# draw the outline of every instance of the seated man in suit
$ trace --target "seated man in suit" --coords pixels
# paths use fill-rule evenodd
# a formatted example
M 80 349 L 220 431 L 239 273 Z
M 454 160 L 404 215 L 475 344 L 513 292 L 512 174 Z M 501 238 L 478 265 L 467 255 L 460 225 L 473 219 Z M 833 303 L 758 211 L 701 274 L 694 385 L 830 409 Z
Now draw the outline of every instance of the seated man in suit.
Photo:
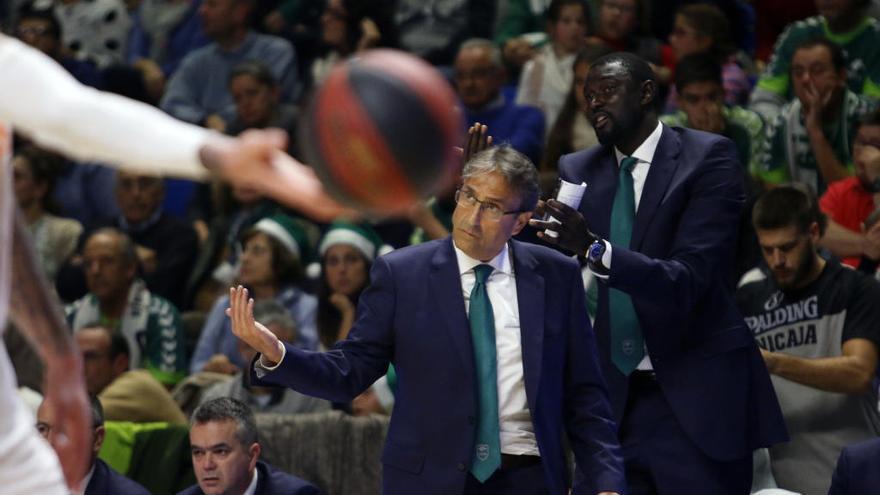
M 657 81 L 648 63 L 633 54 L 617 52 L 594 61 L 588 73 L 584 91 L 588 116 L 602 145 L 563 156 L 559 163 L 560 177 L 568 182 L 589 184 L 578 211 L 556 200 L 548 200 L 545 210 L 560 222 L 531 220 L 534 226 L 555 232 L 542 238 L 586 259 L 589 268 L 599 279 L 595 326 L 600 355 L 623 448 L 630 495 L 677 493 L 748 494 L 751 483 L 753 449 L 785 440 L 785 429 L 770 380 L 758 349 L 736 308 L 731 281 L 737 230 L 743 202 L 742 172 L 733 143 L 722 136 L 660 124 L 656 113 Z
M 123 476 L 115 471 L 102 460 L 97 457 L 104 440 L 104 415 L 102 406 L 96 397 L 90 395 L 92 424 L 92 447 L 90 453 L 91 457 L 89 470 L 71 495 L 114 495 L 118 494 L 135 495 L 149 495 L 149 491 L 139 484 Z M 55 412 L 50 403 L 50 399 L 46 399 L 40 405 L 37 412 L 37 430 L 52 446 L 57 440 L 56 431 L 52 428 L 56 423 Z
M 177 495 L 311 495 L 320 493 L 316 487 L 301 479 L 278 470 L 259 459 L 261 447 L 257 437 L 257 429 L 253 413 L 244 403 L 232 398 L 219 398 L 200 405 L 193 414 L 191 420 L 190 439 L 193 467 L 199 483 L 182 491 Z
M 845 447 L 840 455 L 828 495 L 857 495 L 870 493 L 880 485 L 880 438 L 876 438 Z
M 383 493 L 432 495 L 500 493 L 522 495 L 567 493 L 570 480 L 563 443 L 565 437 L 586 477 L 583 494 L 624 492 L 624 482 L 619 449 L 587 312 L 580 269 L 574 260 L 548 248 L 511 240 L 527 223 L 539 197 L 538 174 L 532 162 L 508 145 L 481 151 L 465 165 L 453 215 L 453 234 L 449 237 L 395 251 L 374 261 L 370 276 L 371 284 L 360 296 L 356 321 L 347 338 L 325 353 L 303 351 L 282 342 L 263 326 L 254 322 L 246 288 L 231 289 L 229 314 L 234 332 L 261 353 L 254 361 L 252 378 L 260 383 L 283 385 L 336 402 L 349 402 L 386 372 L 392 362 L 399 381 L 383 456 Z

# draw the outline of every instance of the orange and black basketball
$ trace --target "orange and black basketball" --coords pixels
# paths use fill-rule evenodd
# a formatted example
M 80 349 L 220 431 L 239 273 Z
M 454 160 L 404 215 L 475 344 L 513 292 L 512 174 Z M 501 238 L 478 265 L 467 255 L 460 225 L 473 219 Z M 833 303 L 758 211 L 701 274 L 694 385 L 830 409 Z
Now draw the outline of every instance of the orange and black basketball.
M 445 187 L 454 176 L 459 157 L 453 148 L 460 144 L 463 125 L 454 90 L 437 70 L 417 57 L 395 50 L 382 49 L 371 51 L 336 66 L 312 96 L 310 105 L 299 128 L 299 136 L 306 163 L 312 165 L 328 191 L 342 202 L 375 213 L 392 213 L 399 212 Z

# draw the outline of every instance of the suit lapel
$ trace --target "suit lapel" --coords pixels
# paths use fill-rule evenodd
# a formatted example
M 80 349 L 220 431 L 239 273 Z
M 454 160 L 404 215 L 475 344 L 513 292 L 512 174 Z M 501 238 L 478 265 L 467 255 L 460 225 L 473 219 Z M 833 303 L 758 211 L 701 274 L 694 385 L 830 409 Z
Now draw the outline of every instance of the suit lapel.
M 438 307 L 437 314 L 441 316 L 461 362 L 462 368 L 467 376 L 473 377 L 475 373 L 472 342 L 471 335 L 463 298 L 460 273 L 451 238 L 450 236 L 438 248 L 433 256 L 431 270 L 429 276 L 429 285 L 433 298 Z
M 617 184 L 617 167 L 611 147 L 605 147 L 594 166 L 586 168 L 583 177 L 588 186 L 580 210 L 586 219 L 591 230 L 602 238 L 608 238 L 610 231 L 610 215 Z
M 664 126 L 662 132 L 641 196 L 634 224 L 630 245 L 631 249 L 638 250 L 644 238 L 645 233 L 659 205 L 678 166 L 677 158 L 680 150 L 680 142 L 677 134 L 668 127 Z
M 542 366 L 544 331 L 544 316 L 545 282 L 539 271 L 537 260 L 518 241 L 510 241 L 515 276 L 521 336 L 521 347 L 523 370 L 527 399 L 530 410 L 535 414 L 538 386 L 540 381 Z

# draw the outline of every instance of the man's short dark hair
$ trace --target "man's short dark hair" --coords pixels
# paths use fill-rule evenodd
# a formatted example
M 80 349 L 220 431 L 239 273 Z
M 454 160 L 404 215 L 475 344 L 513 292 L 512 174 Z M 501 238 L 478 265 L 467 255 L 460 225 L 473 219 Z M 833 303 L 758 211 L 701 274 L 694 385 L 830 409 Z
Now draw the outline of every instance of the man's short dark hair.
M 270 88 L 274 88 L 278 86 L 278 82 L 269 68 L 262 62 L 254 60 L 248 60 L 233 67 L 229 77 L 229 84 L 237 77 L 244 75 L 252 77 L 258 82 Z
M 104 412 L 103 407 L 101 403 L 96 395 L 89 395 L 92 423 L 93 429 L 104 425 Z
M 96 329 L 106 332 L 110 339 L 109 356 L 111 360 L 120 355 L 124 355 L 130 357 L 131 353 L 127 338 L 119 331 L 110 328 L 97 321 L 81 326 L 80 331 L 90 329 Z
M 200 425 L 210 422 L 235 421 L 236 425 L 236 437 L 242 446 L 246 448 L 258 441 L 258 434 L 254 415 L 251 409 L 244 403 L 236 399 L 228 397 L 221 397 L 206 402 L 197 407 L 191 416 L 190 426 Z
M 683 57 L 677 64 L 675 70 L 675 85 L 679 95 L 687 85 L 692 83 L 709 82 L 713 82 L 723 86 L 721 66 L 711 54 L 704 53 L 702 54 L 693 54 Z
M 808 232 L 810 227 L 814 222 L 819 225 L 820 235 L 824 233 L 827 222 L 825 215 L 821 213 L 814 195 L 804 187 L 795 185 L 782 185 L 769 190 L 762 194 L 755 203 L 752 213 L 752 220 L 755 230 L 773 230 L 795 226 L 800 233 Z
M 819 36 L 806 39 L 797 45 L 792 53 L 792 60 L 795 53 L 800 50 L 813 48 L 819 46 L 825 47 L 829 52 L 831 56 L 833 66 L 836 71 L 847 70 L 847 62 L 843 51 L 840 46 L 823 36 Z
M 651 81 L 655 86 L 657 83 L 657 76 L 647 61 L 636 55 L 628 52 L 615 52 L 608 55 L 601 57 L 594 62 L 591 67 L 597 67 L 610 64 L 620 64 L 626 71 L 630 79 L 631 87 L 638 87 L 646 81 Z M 655 90 L 655 100 L 657 98 Z

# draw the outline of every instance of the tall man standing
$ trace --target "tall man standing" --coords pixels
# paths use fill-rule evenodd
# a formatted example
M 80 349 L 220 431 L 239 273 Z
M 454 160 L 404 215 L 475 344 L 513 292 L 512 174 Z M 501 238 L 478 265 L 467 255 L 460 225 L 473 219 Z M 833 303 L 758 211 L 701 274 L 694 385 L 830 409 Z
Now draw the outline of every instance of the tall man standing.
M 733 143 L 722 136 L 661 125 L 654 110 L 657 87 L 654 74 L 646 62 L 631 54 L 615 53 L 595 61 L 586 80 L 587 115 L 602 146 L 561 157 L 559 168 L 564 181 L 589 184 L 579 212 L 551 199 L 545 209 L 562 223 L 532 220 L 532 226 L 556 231 L 557 237 L 543 235 L 544 239 L 587 258 L 590 269 L 601 279 L 595 326 L 600 353 L 624 453 L 630 495 L 680 493 L 748 494 L 751 482 L 751 450 L 786 439 L 779 407 L 761 356 L 735 306 L 730 279 L 740 212 L 744 199 L 741 170 Z
M 464 166 L 462 187 L 456 192 L 452 237 L 402 249 L 374 261 L 370 285 L 360 297 L 357 320 L 347 339 L 325 353 L 303 351 L 281 342 L 263 326 L 255 323 L 245 289 L 232 289 L 229 311 L 234 333 L 263 354 L 255 360 L 255 383 L 284 385 L 334 402 L 348 402 L 369 387 L 393 362 L 398 378 L 398 390 L 382 460 L 384 493 L 537 495 L 566 493 L 569 481 L 562 441 L 563 431 L 587 480 L 585 494 L 624 492 L 622 463 L 584 299 L 580 274 L 576 262 L 550 249 L 509 239 L 526 225 L 537 202 L 539 190 L 536 168 L 525 156 L 507 146 L 482 151 Z

